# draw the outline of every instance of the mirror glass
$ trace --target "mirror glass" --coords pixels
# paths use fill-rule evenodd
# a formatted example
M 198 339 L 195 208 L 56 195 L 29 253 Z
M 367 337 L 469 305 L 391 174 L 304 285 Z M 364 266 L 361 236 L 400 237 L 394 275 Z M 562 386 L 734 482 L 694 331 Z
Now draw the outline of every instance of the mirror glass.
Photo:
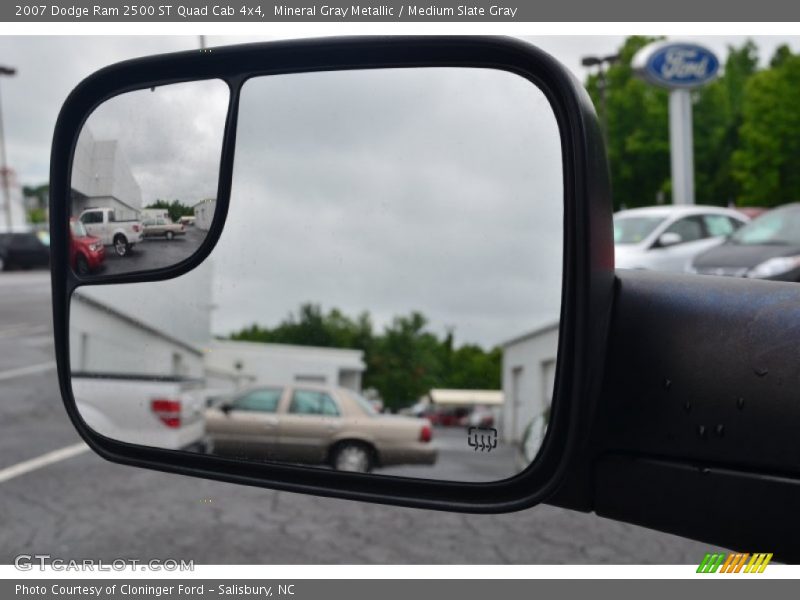
M 73 157 L 70 206 L 70 262 L 72 269 L 83 278 L 142 271 L 174 265 L 189 257 L 201 244 L 213 218 L 211 210 L 216 196 L 223 133 L 229 98 L 229 87 L 219 79 L 168 85 L 121 94 L 103 103 L 90 115 L 81 131 Z
M 562 274 L 563 191 L 560 137 L 554 114 L 541 89 L 515 74 L 489 69 L 421 68 L 293 74 L 250 79 L 242 88 L 232 194 L 224 231 L 211 256 L 196 269 L 176 279 L 155 283 L 82 286 L 71 301 L 70 339 L 73 393 L 83 418 L 101 434 L 135 443 L 210 453 L 234 459 L 310 465 L 314 467 L 457 481 L 497 481 L 521 472 L 536 456 L 548 424 L 555 375 Z

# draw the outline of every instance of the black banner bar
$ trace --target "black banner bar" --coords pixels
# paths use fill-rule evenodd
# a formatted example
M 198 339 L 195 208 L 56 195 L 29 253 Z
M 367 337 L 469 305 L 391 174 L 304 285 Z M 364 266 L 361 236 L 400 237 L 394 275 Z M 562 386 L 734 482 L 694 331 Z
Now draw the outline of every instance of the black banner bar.
M 707 0 L 672 0 L 661 2 L 644 2 L 640 0 L 563 0 L 556 2 L 549 0 L 444 0 L 411 2 L 399 0 L 383 0 L 367 2 L 340 0 L 288 0 L 282 1 L 234 0 L 226 2 L 211 2 L 204 0 L 187 0 L 181 3 L 166 1 L 155 2 L 124 0 L 53 0 L 47 1 L 15 0 L 0 3 L 0 21 L 7 22 L 320 22 L 637 22 L 781 22 L 800 21 L 800 4 L 778 0 L 727 0 L 723 2 Z
M 742 576 L 726 579 L 714 575 L 683 580 L 489 580 L 302 580 L 298 581 L 262 580 L 227 581 L 223 580 L 133 580 L 111 579 L 87 580 L 66 579 L 58 580 L 0 580 L 0 597 L 7 600 L 27 598 L 41 600 L 85 600 L 93 598 L 104 600 L 194 600 L 199 599 L 252 600 L 264 598 L 275 600 L 354 600 L 377 598 L 386 600 L 432 599 L 485 600 L 489 598 L 502 598 L 506 600 L 528 600 L 539 597 L 552 598 L 647 598 L 651 600 L 674 600 L 678 598 L 719 597 L 734 600 L 763 596 L 788 598 L 796 596 L 796 582 L 792 580 L 766 579 L 756 580 Z

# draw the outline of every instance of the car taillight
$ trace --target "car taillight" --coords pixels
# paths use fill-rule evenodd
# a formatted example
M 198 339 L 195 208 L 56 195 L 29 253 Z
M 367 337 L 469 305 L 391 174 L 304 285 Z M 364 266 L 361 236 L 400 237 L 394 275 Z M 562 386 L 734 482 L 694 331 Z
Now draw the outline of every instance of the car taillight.
M 140 230 L 140 228 L 138 224 L 134 224 L 132 227 L 132 230 L 135 232 L 139 232 Z
M 180 427 L 181 423 L 181 404 L 180 400 L 156 398 L 151 400 L 151 410 L 167 427 L 176 428 Z
M 422 442 L 430 442 L 432 439 L 432 427 L 428 424 L 424 424 L 421 430 L 419 441 Z

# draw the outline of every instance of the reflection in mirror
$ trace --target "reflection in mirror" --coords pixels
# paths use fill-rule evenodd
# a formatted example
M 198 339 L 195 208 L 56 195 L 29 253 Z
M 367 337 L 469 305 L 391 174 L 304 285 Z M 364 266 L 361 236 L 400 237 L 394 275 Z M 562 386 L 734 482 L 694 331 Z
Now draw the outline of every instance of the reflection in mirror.
M 561 287 L 563 198 L 560 138 L 554 115 L 543 93 L 528 81 L 507 72 L 480 69 L 428 68 L 298 74 L 251 79 L 242 89 L 232 196 L 225 229 L 211 257 L 195 270 L 167 282 L 79 287 L 71 302 L 70 340 L 73 391 L 81 416 L 99 433 L 121 440 L 165 448 L 183 448 L 241 460 L 282 462 L 353 471 L 460 481 L 496 481 L 516 474 L 535 458 L 546 431 L 554 386 Z
M 130 92 L 114 97 L 102 104 L 90 115 L 81 131 L 73 157 L 70 206 L 70 267 L 82 277 L 144 271 L 174 265 L 191 256 L 203 241 L 214 215 L 212 209 L 216 195 L 223 132 L 229 97 L 228 85 L 218 79 L 177 84 Z

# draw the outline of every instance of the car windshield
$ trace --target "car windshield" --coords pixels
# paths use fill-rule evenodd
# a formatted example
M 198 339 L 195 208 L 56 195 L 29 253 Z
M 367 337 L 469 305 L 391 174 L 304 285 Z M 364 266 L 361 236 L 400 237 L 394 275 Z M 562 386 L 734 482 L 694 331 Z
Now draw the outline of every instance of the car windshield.
M 83 223 L 80 221 L 75 220 L 70 222 L 70 225 L 73 237 L 80 238 L 84 237 L 88 237 L 88 234 Z
M 647 216 L 619 216 L 614 218 L 614 244 L 636 244 L 642 242 L 649 235 L 664 221 L 664 217 Z
M 362 409 L 365 413 L 371 416 L 375 416 L 379 414 L 378 413 L 372 404 L 365 398 L 356 392 L 351 390 L 347 390 L 350 395 L 357 403 Z
M 796 207 L 777 209 L 769 212 L 755 219 L 737 231 L 731 238 L 731 243 L 745 245 L 757 245 L 761 244 L 780 245 L 800 244 L 800 208 Z

